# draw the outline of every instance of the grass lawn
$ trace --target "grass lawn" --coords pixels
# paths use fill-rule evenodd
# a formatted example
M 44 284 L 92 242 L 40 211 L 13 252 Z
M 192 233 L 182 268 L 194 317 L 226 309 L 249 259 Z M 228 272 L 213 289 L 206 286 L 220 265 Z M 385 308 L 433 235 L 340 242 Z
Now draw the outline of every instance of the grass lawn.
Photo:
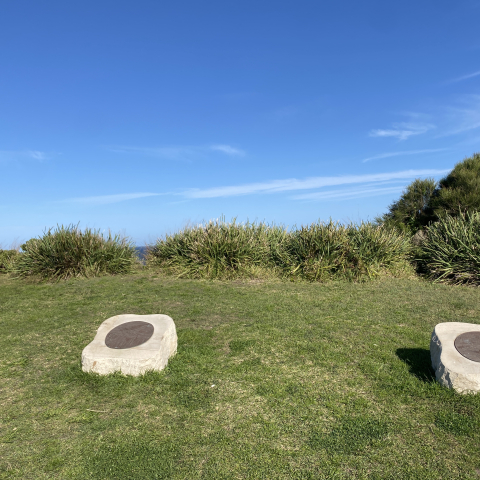
M 459 395 L 435 383 L 430 367 L 429 343 L 434 324 L 446 321 L 480 322 L 479 289 L 436 285 L 418 280 L 384 279 L 365 283 L 215 282 L 169 279 L 144 272 L 127 276 L 105 277 L 48 284 L 35 284 L 0 275 L 0 479 L 266 479 L 480 479 L 480 395 Z M 81 372 L 80 352 L 93 338 L 100 323 L 110 316 L 124 313 L 144 314 L 163 313 L 175 319 L 179 341 L 178 352 L 163 372 L 137 378 L 114 375 L 102 377 Z

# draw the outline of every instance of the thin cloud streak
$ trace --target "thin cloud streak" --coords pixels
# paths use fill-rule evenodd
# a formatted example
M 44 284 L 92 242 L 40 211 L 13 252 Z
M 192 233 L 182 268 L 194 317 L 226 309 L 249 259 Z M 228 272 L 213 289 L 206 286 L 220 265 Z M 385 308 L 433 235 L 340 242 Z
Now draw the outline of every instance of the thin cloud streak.
M 435 128 L 435 125 L 429 124 L 420 124 L 416 123 L 402 122 L 393 125 L 393 129 L 375 129 L 370 131 L 369 136 L 374 137 L 394 137 L 400 140 L 405 140 L 412 136 L 423 134 L 430 130 Z
M 215 144 L 208 146 L 179 146 L 157 147 L 112 146 L 107 148 L 108 150 L 116 153 L 129 154 L 135 154 L 175 160 L 181 160 L 186 158 L 199 157 L 203 157 L 212 152 L 219 152 L 231 156 L 244 156 L 246 153 L 242 150 L 226 144 Z
M 393 193 L 399 193 L 405 188 L 404 185 L 399 185 L 394 187 L 382 188 L 359 189 L 353 190 L 349 189 L 335 190 L 324 192 L 318 192 L 293 196 L 290 198 L 297 200 L 317 200 L 340 199 L 352 199 L 364 197 L 378 196 Z
M 46 159 L 46 155 L 44 152 L 38 151 L 28 151 L 28 155 L 32 158 L 38 160 L 44 160 Z
M 35 150 L 23 150 L 21 151 L 0 151 L 0 160 L 8 161 L 9 160 L 17 160 L 23 158 L 30 158 L 36 160 L 42 161 L 47 159 L 48 157 L 46 153 L 41 151 Z
M 191 189 L 183 192 L 182 195 L 188 198 L 210 198 L 227 197 L 258 194 L 269 194 L 289 191 L 313 189 L 331 186 L 354 184 L 359 184 L 371 182 L 383 182 L 396 179 L 405 179 L 426 176 L 432 176 L 443 175 L 451 170 L 441 170 L 425 169 L 423 170 L 409 170 L 397 172 L 359 175 L 354 175 L 331 177 L 311 177 L 303 180 L 295 179 L 274 180 L 261 183 L 255 183 L 233 186 L 216 187 L 207 189 Z
M 444 108 L 444 114 L 446 125 L 444 132 L 439 135 L 438 138 L 465 133 L 480 128 L 480 94 L 470 94 L 461 96 L 457 106 Z
M 195 147 L 182 146 L 184 147 L 161 147 L 157 148 L 143 147 L 115 146 L 106 148 L 110 151 L 117 153 L 135 154 L 171 159 L 178 159 L 183 156 L 199 155 L 198 149 Z
M 244 156 L 245 152 L 242 150 L 232 147 L 228 145 L 213 145 L 209 148 L 214 151 L 218 151 L 224 153 L 228 155 L 237 156 Z
M 480 76 L 480 71 L 478 71 L 471 74 L 465 75 L 451 80 L 446 83 L 455 83 L 470 79 L 475 77 Z
M 439 152 L 447 150 L 446 148 L 441 148 L 439 149 L 426 149 L 416 150 L 397 152 L 392 152 L 381 154 L 366 158 L 361 162 L 364 163 L 374 160 L 387 158 L 399 156 L 410 155 L 414 155 L 428 153 L 432 153 Z
M 85 197 L 81 197 L 68 199 L 63 201 L 62 203 L 72 203 L 90 206 L 93 206 L 110 204 L 141 198 L 149 197 L 153 196 L 166 195 L 164 194 L 144 192 L 140 193 L 136 193 L 120 194 L 108 195 Z

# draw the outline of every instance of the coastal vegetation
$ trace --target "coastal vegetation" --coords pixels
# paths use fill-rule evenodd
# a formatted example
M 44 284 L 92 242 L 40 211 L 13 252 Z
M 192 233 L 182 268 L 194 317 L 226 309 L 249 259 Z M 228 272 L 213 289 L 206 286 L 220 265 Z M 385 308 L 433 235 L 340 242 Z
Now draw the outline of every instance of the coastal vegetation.
M 362 281 L 381 276 L 411 276 L 417 274 L 438 282 L 480 284 L 480 216 L 480 154 L 475 154 L 456 165 L 452 171 L 438 183 L 431 179 L 415 179 L 405 190 L 399 199 L 390 205 L 387 213 L 372 222 L 346 225 L 321 221 L 288 229 L 280 224 L 228 222 L 223 218 L 188 227 L 159 239 L 148 247 L 144 266 L 139 259 L 132 241 L 126 237 L 109 233 L 106 237 L 98 231 L 89 229 L 81 230 L 78 225 L 62 226 L 47 231 L 40 237 L 31 239 L 21 246 L 21 252 L 14 250 L 0 250 L 0 272 L 20 277 L 32 277 L 42 280 L 57 280 L 80 276 L 87 277 L 109 274 L 126 274 L 142 267 L 180 278 L 209 279 L 275 278 L 316 282 L 335 280 Z
M 450 283 L 462 283 L 480 285 L 480 212 L 471 212 L 464 213 L 453 217 L 448 215 L 443 216 L 436 222 L 428 226 L 424 231 L 424 235 L 420 241 L 421 245 L 419 259 L 419 267 L 426 272 L 429 278 L 439 281 L 446 281 Z
M 0 248 L 0 273 L 8 273 L 12 271 L 16 260 L 18 259 L 19 254 L 18 250 L 14 249 L 2 250 Z
M 234 221 L 228 223 L 222 219 L 182 230 L 159 240 L 149 251 L 146 262 L 150 267 L 157 268 L 180 277 L 199 278 L 275 277 L 316 281 L 335 279 L 361 280 L 385 273 L 393 274 L 403 271 L 410 271 L 408 262 L 412 252 L 412 246 L 407 236 L 397 230 L 367 223 L 343 225 L 331 221 L 327 223 L 319 222 L 289 230 L 279 226 L 253 223 L 239 224 Z
M 456 164 L 452 171 L 438 182 L 433 179 L 416 179 L 406 188 L 401 197 L 390 205 L 387 212 L 375 220 L 380 224 L 392 226 L 404 231 L 414 234 L 428 225 L 434 223 L 447 216 L 453 217 L 480 211 L 480 154 L 476 153 Z
M 140 263 L 131 239 L 75 226 L 60 226 L 24 243 L 20 249 L 0 250 L 0 380 L 0 479 L 181 479 L 185 478 L 374 479 L 475 479 L 480 474 L 477 451 L 480 440 L 480 395 L 461 395 L 437 384 L 430 365 L 429 342 L 434 325 L 449 320 L 479 324 L 480 310 L 477 290 L 439 283 L 480 285 L 480 214 L 473 195 L 462 194 L 459 180 L 455 191 L 445 194 L 452 182 L 414 181 L 387 215 L 374 222 L 344 225 L 329 221 L 287 229 L 278 225 L 219 220 L 187 227 L 149 246 L 145 264 Z M 136 377 L 115 374 L 103 376 L 81 372 L 81 353 L 104 320 L 121 313 L 170 315 L 175 321 L 180 345 L 164 371 Z M 439 209 L 440 202 L 456 194 L 458 209 Z M 471 171 L 480 157 L 474 156 L 467 169 Z
M 50 229 L 38 238 L 31 239 L 21 246 L 22 252 L 9 270 L 21 277 L 33 276 L 42 279 L 58 280 L 81 276 L 87 277 L 105 274 L 120 274 L 130 272 L 137 261 L 134 244 L 127 238 L 109 233 L 106 237 L 98 231 L 90 229 L 80 230 L 77 225 L 65 226 L 59 226 L 54 230 Z

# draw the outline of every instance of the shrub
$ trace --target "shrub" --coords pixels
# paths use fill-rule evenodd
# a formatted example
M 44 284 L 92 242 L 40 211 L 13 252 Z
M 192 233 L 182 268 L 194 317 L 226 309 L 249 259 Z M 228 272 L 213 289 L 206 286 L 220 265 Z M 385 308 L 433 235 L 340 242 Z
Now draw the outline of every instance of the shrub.
M 345 278 L 356 280 L 364 276 L 372 277 L 387 269 L 407 266 L 411 247 L 408 237 L 396 230 L 369 224 L 343 226 L 335 223 L 317 223 L 289 232 L 283 227 L 253 224 L 226 223 L 222 220 L 188 228 L 159 240 L 148 252 L 148 265 L 160 267 L 168 273 L 191 278 L 232 278 L 240 276 L 279 276 L 306 279 L 310 281 L 323 281 L 333 278 Z
M 147 264 L 161 267 L 167 271 L 180 277 L 185 276 L 191 278 L 231 278 L 237 276 L 250 276 L 262 269 L 265 273 L 268 268 L 274 267 L 273 257 L 281 257 L 282 253 L 281 244 L 286 233 L 282 227 L 270 227 L 264 224 L 247 223 L 243 224 L 236 223 L 235 219 L 230 223 L 225 223 L 224 218 L 194 227 L 188 227 L 172 235 L 168 235 L 163 239 L 159 239 L 155 245 L 151 247 L 147 256 Z
M 415 179 L 406 189 L 398 200 L 394 202 L 388 207 L 389 211 L 385 214 L 377 219 L 377 223 L 395 227 L 411 234 L 414 234 L 434 219 L 433 209 L 429 205 L 432 196 L 437 188 L 437 184 L 434 179 Z
M 325 280 L 331 278 L 343 278 L 351 280 L 358 280 L 364 277 L 372 277 L 378 275 L 383 271 L 391 269 L 395 270 L 408 268 L 408 259 L 412 250 L 408 236 L 393 228 L 389 228 L 374 225 L 370 223 L 352 224 L 344 226 L 331 222 L 327 223 L 315 223 L 292 232 L 289 243 L 286 248 L 290 263 L 288 267 L 289 273 L 293 275 L 297 274 L 311 281 Z
M 17 250 L 0 250 L 0 273 L 6 273 L 11 272 L 14 266 L 15 262 L 18 258 L 20 254 Z
M 77 226 L 71 225 L 66 227 L 58 226 L 54 231 L 50 230 L 46 231 L 42 237 L 30 240 L 21 247 L 24 252 L 16 263 L 14 270 L 19 276 L 37 276 L 44 279 L 66 279 L 72 277 L 87 276 L 96 276 L 102 274 L 118 274 L 130 272 L 137 259 L 134 246 L 129 239 L 117 235 L 113 236 L 109 233 L 107 239 L 98 231 L 86 229 L 82 232 Z
M 379 275 L 383 271 L 387 271 L 394 272 L 399 270 L 409 269 L 413 248 L 409 235 L 395 228 L 375 225 L 371 223 L 362 223 L 359 225 L 350 225 L 348 229 L 348 234 L 350 241 L 350 246 L 347 257 L 350 263 L 354 265 L 355 270 L 359 274 L 365 274 L 370 277 Z
M 459 162 L 450 173 L 437 184 L 433 179 L 416 179 L 408 186 L 399 199 L 390 205 L 388 212 L 376 219 L 376 223 L 388 226 L 394 226 L 413 235 L 430 223 L 446 215 L 455 216 L 461 213 L 480 211 L 480 154 L 476 153 L 471 157 Z
M 346 228 L 331 221 L 327 223 L 313 223 L 291 232 L 286 243 L 284 261 L 282 266 L 286 276 L 299 276 L 311 281 L 323 281 L 336 276 L 344 270 L 345 262 L 345 253 L 348 240 Z
M 480 211 L 480 154 L 477 153 L 461 162 L 455 165 L 454 169 L 444 178 L 439 182 L 439 186 L 431 198 L 429 207 L 434 210 L 435 214 L 439 218 L 447 214 L 451 216 L 456 216 L 460 213 Z
M 425 229 L 425 235 L 421 242 L 421 249 L 420 264 L 429 277 L 437 281 L 453 283 L 457 284 L 462 283 L 480 284 L 480 212 L 466 213 L 459 212 L 458 216 L 454 217 L 448 215 L 442 217 L 439 221 L 432 224 Z

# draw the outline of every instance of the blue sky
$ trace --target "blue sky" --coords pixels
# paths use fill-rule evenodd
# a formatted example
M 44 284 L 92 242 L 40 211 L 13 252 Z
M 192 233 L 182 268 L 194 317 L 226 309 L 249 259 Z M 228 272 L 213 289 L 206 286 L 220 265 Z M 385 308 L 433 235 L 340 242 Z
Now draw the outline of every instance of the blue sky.
M 331 218 L 342 222 L 368 220 L 384 212 L 414 178 L 440 178 L 458 162 L 480 149 L 480 38 L 478 34 L 480 0 L 433 0 L 393 2 L 377 1 L 175 1 L 60 1 L 2 0 L 0 8 L 0 243 L 4 248 L 42 234 L 46 228 L 71 223 L 128 234 L 140 245 L 189 224 L 220 217 L 273 222 L 293 226 Z

